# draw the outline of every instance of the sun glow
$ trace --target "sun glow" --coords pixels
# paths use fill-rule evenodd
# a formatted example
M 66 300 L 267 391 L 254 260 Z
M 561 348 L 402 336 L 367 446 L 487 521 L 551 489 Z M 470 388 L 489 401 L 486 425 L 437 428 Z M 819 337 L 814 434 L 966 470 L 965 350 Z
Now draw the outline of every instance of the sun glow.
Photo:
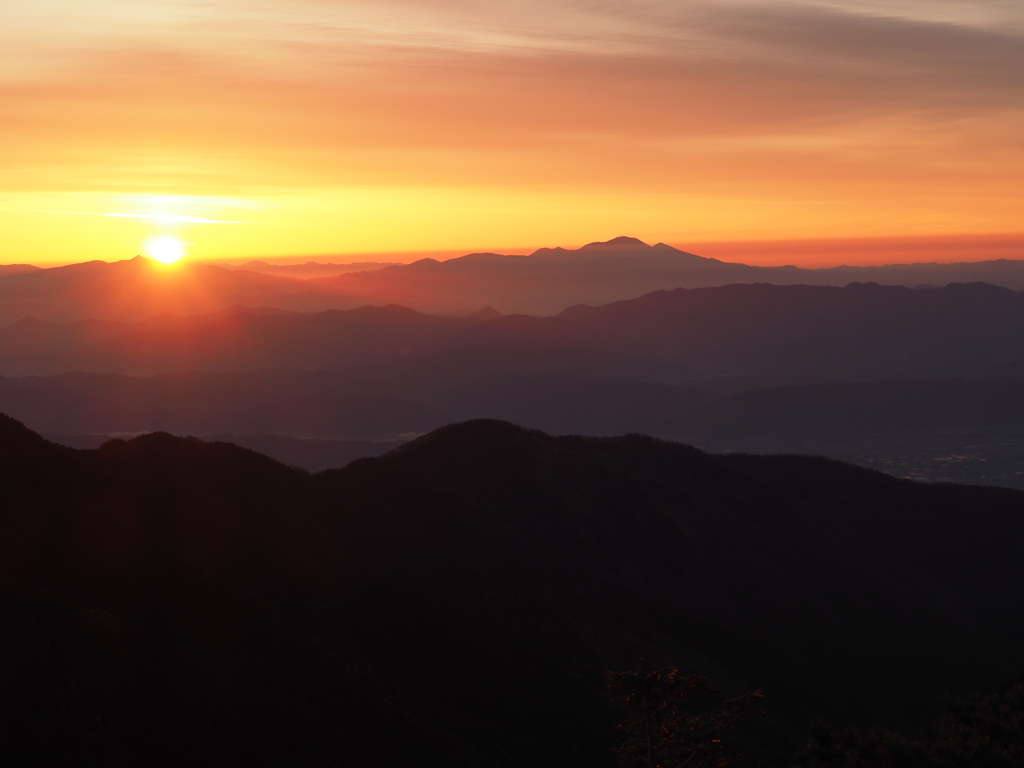
M 173 264 L 181 260 L 185 254 L 185 246 L 183 242 L 177 238 L 172 236 L 159 236 L 151 239 L 146 242 L 145 249 L 148 256 L 153 259 L 163 264 Z

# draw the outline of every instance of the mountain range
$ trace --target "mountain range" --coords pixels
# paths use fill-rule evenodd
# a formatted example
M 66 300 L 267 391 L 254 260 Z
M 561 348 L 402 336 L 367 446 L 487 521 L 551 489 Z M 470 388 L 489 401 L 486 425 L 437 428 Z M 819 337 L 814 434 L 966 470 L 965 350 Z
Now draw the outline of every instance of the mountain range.
M 492 305 L 473 312 L 433 314 L 397 305 L 324 308 L 386 294 L 439 306 L 453 296 L 501 299 L 493 291 L 527 291 L 553 302 L 614 288 L 610 295 L 713 273 L 742 279 L 745 268 L 623 238 L 574 250 L 543 249 L 530 256 L 477 255 L 445 262 L 425 261 L 307 280 L 259 272 L 268 265 L 163 267 L 145 259 L 0 275 L 0 311 L 45 310 L 0 329 L 0 408 L 64 443 L 81 445 L 158 430 L 254 445 L 285 462 L 314 471 L 343 464 L 454 421 L 495 417 L 558 434 L 617 435 L 634 432 L 679 439 L 716 451 L 819 453 L 909 477 L 1023 487 L 1024 427 L 1019 416 L 1019 382 L 1024 379 L 1024 293 L 984 283 L 954 283 L 935 288 L 856 283 L 834 286 L 754 283 L 662 290 L 605 304 L 578 304 L 548 315 L 503 314 Z M 842 271 L 796 271 L 807 282 Z M 993 265 L 945 265 L 961 275 Z
M 502 316 L 493 310 L 457 318 L 428 315 L 397 305 L 307 313 L 237 308 L 183 318 L 163 314 L 136 323 L 96 320 L 57 323 L 27 318 L 0 330 L 0 374 L 24 376 L 80 371 L 140 375 L 200 371 L 319 370 L 353 368 L 390 361 L 410 360 L 423 367 L 452 365 L 452 356 L 486 356 L 488 349 L 507 357 L 515 371 L 551 371 L 672 381 L 759 376 L 804 377 L 833 380 L 897 377 L 988 378 L 1018 375 L 1024 365 L 1024 293 L 979 283 L 926 290 L 854 283 L 845 287 L 750 285 L 664 291 L 597 307 L 577 305 L 550 317 L 520 315 Z
M 97 447 L 110 438 L 159 431 L 227 440 L 312 471 L 341 466 L 359 457 L 379 455 L 386 447 L 460 419 L 498 417 L 558 434 L 611 435 L 642 433 L 677 439 L 712 450 L 826 455 L 910 477 L 1024 488 L 1024 381 L 886 381 L 757 387 L 732 392 L 719 390 L 720 382 L 701 382 L 699 386 L 676 386 L 664 383 L 549 375 L 440 376 L 434 381 L 393 377 L 379 380 L 353 379 L 337 372 L 297 373 L 269 372 L 252 374 L 179 374 L 151 377 L 80 374 L 0 380 L 0 407 L 61 443 L 76 447 Z
M 552 315 L 576 304 L 605 304 L 665 289 L 711 287 L 740 283 L 798 284 L 844 286 L 851 282 L 940 287 L 952 283 L 984 282 L 1017 290 L 1024 290 L 1024 261 L 1008 260 L 951 264 L 925 264 L 805 269 L 794 267 L 758 267 L 705 258 L 663 244 L 649 245 L 634 238 L 622 237 L 572 250 L 545 247 L 528 256 L 473 254 L 441 262 L 430 258 L 407 264 L 385 266 L 366 264 L 366 270 L 312 277 L 320 267 L 270 269 L 270 265 L 252 264 L 250 269 L 190 263 L 166 267 L 144 258 L 111 263 L 92 262 L 42 270 L 0 270 L 0 327 L 28 317 L 51 321 L 98 320 L 135 322 L 164 313 L 186 316 L 218 312 L 236 305 L 309 312 L 373 305 L 397 304 L 426 313 L 467 314 L 489 305 L 504 314 Z
M 601 690 L 601 672 L 646 662 L 706 674 L 722 696 L 761 687 L 768 715 L 740 734 L 749 753 L 780 763 L 807 739 L 811 719 L 912 729 L 939 713 L 941 693 L 986 689 L 1014 676 L 1024 664 L 1023 494 L 1009 490 L 921 485 L 819 458 L 718 456 L 654 438 L 554 438 L 497 421 L 456 423 L 382 456 L 309 477 L 240 447 L 153 434 L 83 452 L 51 444 L 9 418 L 0 423 L 0 602 L 5 617 L 0 637 L 0 743 L 12 764 L 303 765 L 612 766 L 615 716 Z
M 333 276 L 353 272 L 369 271 L 397 265 L 401 262 L 355 262 L 341 263 L 310 261 L 299 263 L 272 264 L 259 260 L 252 260 L 240 264 L 220 263 L 212 263 L 212 265 L 223 269 L 248 271 L 303 279 Z

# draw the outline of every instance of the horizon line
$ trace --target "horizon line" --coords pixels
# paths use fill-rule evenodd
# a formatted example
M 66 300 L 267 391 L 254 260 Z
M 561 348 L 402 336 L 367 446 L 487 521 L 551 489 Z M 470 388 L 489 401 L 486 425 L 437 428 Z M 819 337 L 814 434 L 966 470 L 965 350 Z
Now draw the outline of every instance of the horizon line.
M 1002 259 L 1024 260 L 1024 232 L 1002 233 L 961 233 L 941 235 L 887 235 L 684 241 L 673 237 L 661 242 L 679 250 L 699 256 L 755 266 L 818 269 L 840 267 L 878 267 L 917 263 L 972 263 Z M 604 240 L 592 240 L 578 244 L 517 247 L 461 248 L 396 251 L 361 251 L 288 255 L 252 255 L 228 257 L 186 258 L 185 263 L 211 265 L 224 264 L 235 266 L 256 261 L 275 266 L 296 266 L 307 263 L 339 266 L 359 263 L 406 264 L 429 258 L 447 261 L 478 253 L 492 253 L 511 256 L 528 256 L 540 250 L 560 248 L 573 252 L 591 243 L 608 242 Z M 26 260 L 0 266 L 32 266 L 43 270 L 93 262 L 115 263 L 133 259 L 140 253 L 120 259 L 95 259 L 34 264 Z M 650 247 L 659 243 L 655 237 L 637 237 Z M 905 257 L 916 255 L 928 260 L 892 260 L 901 255 Z M 836 257 L 828 259 L 824 251 Z M 788 260 L 786 256 L 803 257 Z M 946 258 L 934 258 L 945 253 Z

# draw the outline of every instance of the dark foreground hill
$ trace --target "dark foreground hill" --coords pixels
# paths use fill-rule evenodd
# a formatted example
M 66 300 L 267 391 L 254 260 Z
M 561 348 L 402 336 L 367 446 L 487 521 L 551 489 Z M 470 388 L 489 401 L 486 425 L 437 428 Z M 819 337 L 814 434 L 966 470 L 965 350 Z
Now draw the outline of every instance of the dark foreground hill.
M 613 765 L 614 717 L 600 694 L 600 671 L 632 666 L 638 657 L 707 674 L 724 695 L 759 686 L 768 694 L 769 715 L 748 738 L 759 753 L 781 755 L 804 742 L 811 718 L 910 728 L 939 713 L 941 692 L 988 689 L 1024 668 L 1024 494 L 996 489 L 922 486 L 822 459 L 712 455 L 650 438 L 554 438 L 498 422 L 470 422 L 440 429 L 386 456 L 309 477 L 242 448 L 155 434 L 85 452 L 52 445 L 8 418 L 0 422 L 0 750 L 11 765 Z
M 1024 381 L 884 381 L 764 387 L 754 380 L 699 382 L 699 387 L 621 379 L 495 372 L 482 374 L 474 364 L 460 371 L 465 358 L 452 360 L 449 370 L 414 364 L 349 372 L 225 374 L 178 374 L 154 377 L 72 374 L 42 378 L 0 379 L 0 409 L 59 442 L 76 447 L 97 447 L 108 437 L 159 431 L 225 439 L 312 471 L 341 466 L 358 457 L 380 455 L 382 443 L 402 441 L 448 423 L 479 418 L 506 420 L 555 434 L 618 435 L 634 432 L 674 439 L 717 452 L 788 453 L 824 455 L 914 478 L 1024 488 Z M 506 367 L 522 357 L 512 356 L 499 362 Z
M 239 435 L 224 434 L 203 436 L 203 441 L 229 443 L 260 453 L 288 466 L 314 472 L 343 467 L 358 459 L 381 456 L 402 445 L 405 441 L 330 440 L 315 438 L 297 438 L 271 434 Z M 71 435 L 57 435 L 49 434 L 43 436 L 52 442 L 77 449 L 90 450 L 98 448 L 113 438 L 109 435 L 97 434 Z

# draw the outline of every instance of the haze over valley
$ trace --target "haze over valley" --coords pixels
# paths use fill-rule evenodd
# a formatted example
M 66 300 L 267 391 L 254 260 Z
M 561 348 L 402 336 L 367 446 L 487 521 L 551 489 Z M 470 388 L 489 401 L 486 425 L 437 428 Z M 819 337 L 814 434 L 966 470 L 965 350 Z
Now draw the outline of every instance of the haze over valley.
M 504 314 L 491 305 L 466 314 L 429 314 L 394 304 L 303 312 L 281 306 L 313 299 L 305 286 L 323 281 L 269 278 L 262 274 L 205 267 L 169 274 L 163 266 L 137 261 L 33 272 L 35 295 L 71 316 L 102 304 L 129 318 L 159 290 L 169 302 L 210 311 L 192 315 L 156 314 L 139 320 L 86 317 L 50 321 L 26 316 L 0 330 L 0 409 L 69 444 L 98 444 L 104 435 L 131 435 L 154 431 L 203 436 L 277 436 L 273 456 L 314 471 L 378 452 L 368 440 L 388 446 L 446 424 L 473 418 L 497 418 L 558 434 L 651 434 L 716 450 L 821 453 L 910 477 L 1021 486 L 1021 383 L 1024 379 L 1024 292 L 981 282 L 930 287 L 850 283 L 843 287 L 762 283 L 666 289 L 602 305 L 578 304 L 549 315 Z M 668 285 L 673 278 L 623 239 L 550 258 L 582 275 L 607 277 L 609 266 L 630 264 L 651 285 Z M 518 261 L 522 285 L 545 285 L 555 295 L 548 250 Z M 490 296 L 477 271 L 460 289 L 464 305 L 476 307 Z M 138 280 L 128 298 L 117 305 L 109 295 L 125 269 Z M 216 309 L 218 302 L 267 299 L 268 279 L 279 305 Z M 516 257 L 466 258 L 474 270 Z M 572 295 L 579 285 L 565 277 L 563 294 Z M 452 262 L 409 267 L 437 270 Z M 684 264 L 703 260 L 674 253 Z M 746 267 L 709 262 L 716 269 Z M 1004 262 L 1005 275 L 1019 262 Z

